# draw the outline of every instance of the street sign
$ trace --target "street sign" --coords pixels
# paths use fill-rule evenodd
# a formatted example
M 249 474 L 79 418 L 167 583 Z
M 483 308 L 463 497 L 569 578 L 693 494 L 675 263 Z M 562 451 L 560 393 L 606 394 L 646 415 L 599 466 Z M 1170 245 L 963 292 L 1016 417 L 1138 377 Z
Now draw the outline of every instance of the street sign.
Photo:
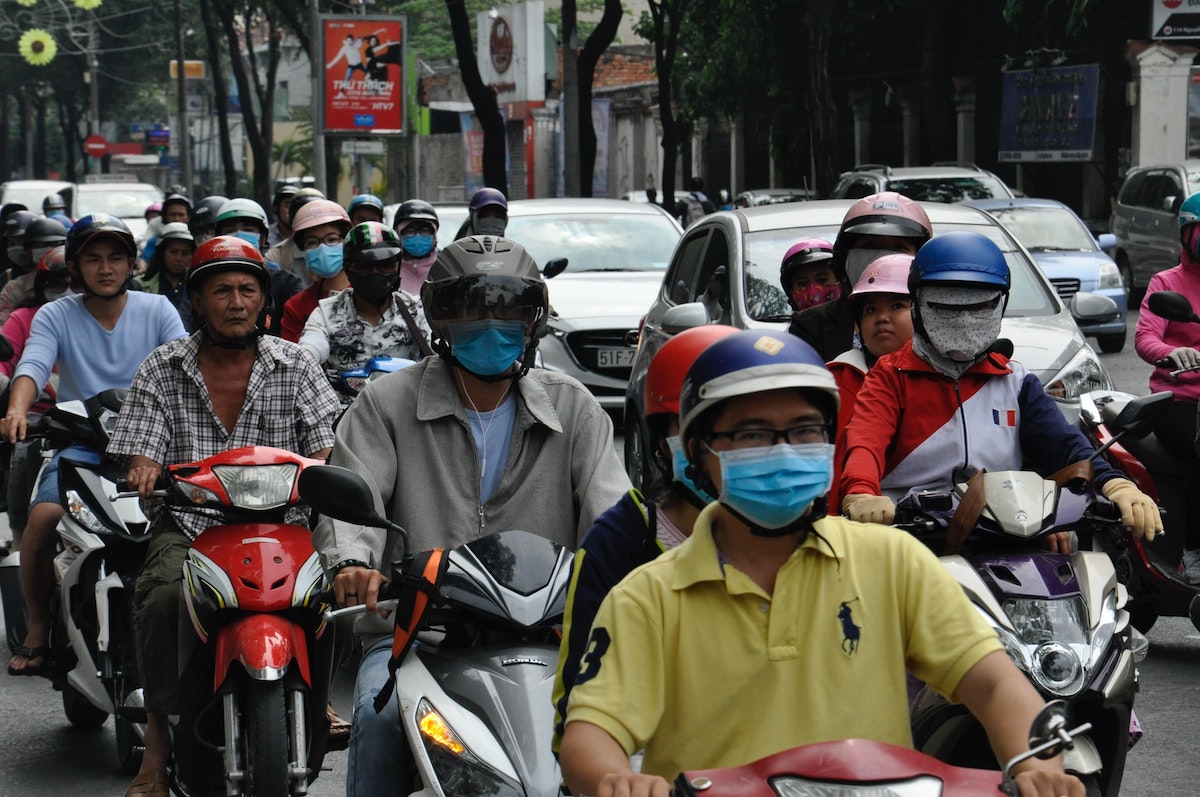
M 202 60 L 185 60 L 185 78 L 195 80 L 204 80 L 206 73 L 206 62 Z M 171 79 L 178 79 L 178 61 L 174 59 L 170 60 L 169 73 Z
M 384 154 L 385 148 L 384 140 L 347 140 L 342 142 L 342 154 L 347 155 L 380 155 Z
M 84 148 L 86 153 L 93 158 L 99 158 L 109 154 L 109 143 L 104 137 L 98 134 L 94 134 L 87 137 L 84 142 Z

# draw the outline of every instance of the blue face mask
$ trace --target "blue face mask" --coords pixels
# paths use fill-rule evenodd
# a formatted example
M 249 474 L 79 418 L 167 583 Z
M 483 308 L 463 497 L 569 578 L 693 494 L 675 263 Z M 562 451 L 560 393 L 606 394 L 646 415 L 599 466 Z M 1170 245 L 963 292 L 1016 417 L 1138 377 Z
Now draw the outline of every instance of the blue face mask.
M 827 442 L 793 445 L 785 444 L 719 452 L 722 488 L 718 501 L 754 525 L 767 532 L 786 529 L 801 517 L 815 500 L 827 494 L 832 484 L 834 447 Z
M 304 251 L 304 257 L 307 268 L 320 278 L 328 278 L 334 276 L 342 270 L 343 260 L 343 245 L 339 244 L 321 244 L 315 248 Z
M 233 233 L 233 235 L 249 243 L 256 248 L 260 248 L 261 244 L 261 237 L 260 233 L 253 231 L 240 230 Z
M 454 358 L 465 369 L 480 376 L 494 376 L 504 372 L 515 363 L 525 350 L 526 325 L 520 321 L 504 321 L 492 319 L 481 320 L 450 325 L 449 340 Z
M 681 484 L 704 503 L 710 503 L 717 499 L 708 492 L 698 487 L 686 474 L 689 464 L 685 450 L 679 437 L 676 435 L 668 437 L 667 442 L 672 455 L 672 459 L 674 479 Z
M 414 235 L 402 237 L 402 245 L 405 253 L 414 258 L 420 258 L 426 256 L 432 251 L 435 239 L 433 235 Z

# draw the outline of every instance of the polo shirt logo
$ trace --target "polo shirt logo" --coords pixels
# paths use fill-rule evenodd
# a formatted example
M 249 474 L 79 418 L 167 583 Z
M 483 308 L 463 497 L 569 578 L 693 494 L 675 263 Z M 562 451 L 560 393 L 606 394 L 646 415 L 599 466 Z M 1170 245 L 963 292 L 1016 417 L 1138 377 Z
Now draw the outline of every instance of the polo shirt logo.
M 861 631 L 860 626 L 854 623 L 850 604 L 859 601 L 857 597 L 850 601 L 841 603 L 838 612 L 838 618 L 842 626 L 843 637 L 842 650 L 848 655 L 853 655 L 858 648 Z

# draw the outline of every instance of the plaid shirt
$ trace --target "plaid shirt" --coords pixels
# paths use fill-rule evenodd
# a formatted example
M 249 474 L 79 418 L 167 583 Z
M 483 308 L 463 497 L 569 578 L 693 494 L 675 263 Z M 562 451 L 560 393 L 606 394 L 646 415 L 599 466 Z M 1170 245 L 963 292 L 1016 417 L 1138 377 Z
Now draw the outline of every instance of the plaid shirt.
M 238 447 L 256 445 L 276 447 L 309 456 L 333 445 L 332 426 L 340 411 L 340 403 L 320 368 L 296 345 L 267 335 L 258 339 L 256 357 L 247 387 L 245 400 L 232 432 L 227 432 L 214 409 L 198 363 L 201 332 L 177 340 L 156 348 L 140 366 L 120 413 L 106 453 L 125 464 L 135 455 L 142 455 L 164 466 L 195 461 Z M 217 515 L 173 510 L 172 515 L 183 531 L 193 537 L 220 520 Z M 147 513 L 155 520 L 162 511 L 161 502 L 148 502 Z

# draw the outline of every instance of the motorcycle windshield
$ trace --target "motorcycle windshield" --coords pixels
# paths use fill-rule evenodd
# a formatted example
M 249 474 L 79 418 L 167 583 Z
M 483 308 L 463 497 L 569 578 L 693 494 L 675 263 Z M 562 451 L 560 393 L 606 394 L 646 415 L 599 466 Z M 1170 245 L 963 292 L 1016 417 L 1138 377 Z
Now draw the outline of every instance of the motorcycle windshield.
M 482 612 L 520 625 L 534 627 L 561 616 L 570 575 L 571 554 L 558 544 L 529 532 L 514 530 L 488 535 L 450 551 L 450 564 L 440 590 L 450 604 Z

